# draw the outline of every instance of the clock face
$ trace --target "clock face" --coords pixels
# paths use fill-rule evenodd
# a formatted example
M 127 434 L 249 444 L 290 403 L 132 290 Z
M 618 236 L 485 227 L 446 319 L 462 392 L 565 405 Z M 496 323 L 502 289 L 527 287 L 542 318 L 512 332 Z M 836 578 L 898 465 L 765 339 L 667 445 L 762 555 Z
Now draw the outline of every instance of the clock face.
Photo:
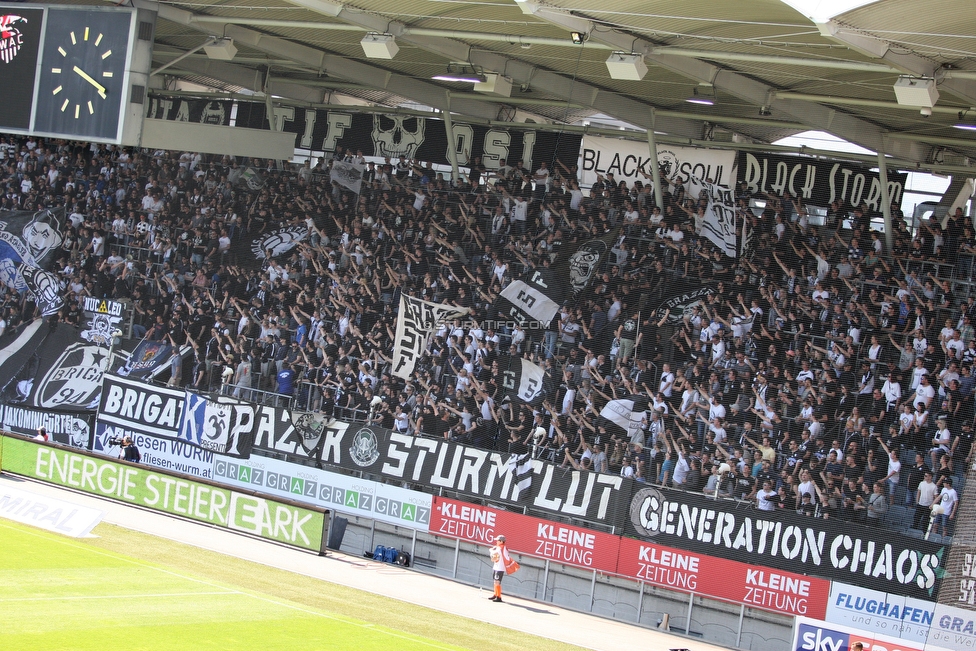
M 118 137 L 120 114 L 126 100 L 126 67 L 132 14 L 90 10 L 52 9 L 49 13 L 35 113 L 34 131 L 113 140 Z

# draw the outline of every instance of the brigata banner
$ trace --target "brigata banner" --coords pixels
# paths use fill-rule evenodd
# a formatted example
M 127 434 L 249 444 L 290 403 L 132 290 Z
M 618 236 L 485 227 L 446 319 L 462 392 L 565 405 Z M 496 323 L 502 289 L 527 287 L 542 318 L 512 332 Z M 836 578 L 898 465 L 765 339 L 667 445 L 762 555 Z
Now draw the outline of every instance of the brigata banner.
M 929 636 L 929 631 L 932 624 L 936 605 L 932 602 L 887 593 L 834 581 L 831 585 L 830 594 L 825 621 L 850 627 L 871 634 L 887 635 L 924 645 Z
M 106 374 L 96 421 L 100 424 L 119 426 L 132 431 L 164 438 L 177 438 L 183 410 L 185 396 L 183 390 L 157 386 L 133 379 Z
M 509 550 L 563 564 L 614 573 L 616 568 L 620 537 L 525 515 L 434 496 L 430 529 L 431 533 L 485 545 L 493 545 L 495 536 L 504 534 Z
M 631 187 L 634 181 L 640 180 L 646 185 L 652 175 L 648 143 L 644 142 L 588 135 L 583 137 L 579 161 L 579 177 L 581 186 L 590 186 L 597 181 L 597 175 L 613 174 L 616 182 L 626 180 Z M 693 176 L 721 185 L 732 186 L 736 180 L 736 151 L 657 145 L 658 163 L 665 179 L 672 181 L 679 178 L 686 182 Z
M 716 500 L 698 494 L 644 486 L 634 490 L 624 533 L 653 543 L 843 582 L 854 582 L 867 588 L 920 599 L 931 599 L 937 594 L 943 572 L 944 546 L 899 534 L 848 522 L 807 518 L 793 513 L 759 511 L 730 500 Z
M 215 478 L 220 483 L 286 498 L 343 513 L 371 518 L 392 524 L 427 532 L 430 519 L 432 495 L 267 457 L 253 457 L 247 460 L 234 459 L 218 456 L 214 462 Z
M 821 618 L 825 613 L 829 594 L 830 582 L 826 580 L 672 548 L 651 544 L 624 537 L 621 540 L 617 573 L 665 588 L 689 592 L 765 610 L 795 615 L 804 615 Z
M 189 480 L 140 467 L 63 449 L 59 449 L 12 437 L 2 437 L 2 470 L 99 496 L 249 534 L 293 546 L 316 551 L 320 550 L 327 521 L 323 513 Z
M 739 182 L 746 182 L 751 192 L 778 194 L 788 191 L 792 196 L 800 198 L 804 204 L 827 207 L 834 201 L 840 202 L 842 206 L 858 206 L 865 202 L 871 210 L 881 211 L 881 183 L 879 173 L 859 164 L 800 156 L 756 153 L 743 151 L 739 153 L 738 166 Z M 907 179 L 907 174 L 888 170 L 888 193 L 890 201 L 900 205 L 902 195 Z

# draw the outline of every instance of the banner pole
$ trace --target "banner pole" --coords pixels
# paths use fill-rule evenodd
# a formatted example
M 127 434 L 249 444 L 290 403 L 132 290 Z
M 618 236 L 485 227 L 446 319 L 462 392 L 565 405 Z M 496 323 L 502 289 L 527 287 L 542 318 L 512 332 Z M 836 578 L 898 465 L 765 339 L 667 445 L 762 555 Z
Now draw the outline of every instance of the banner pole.
M 446 107 L 443 113 L 444 117 L 444 122 L 448 143 L 447 153 L 451 167 L 452 181 L 452 186 L 456 188 L 460 179 L 457 156 L 457 143 L 455 137 L 451 112 L 451 95 L 450 91 L 446 91 Z
M 878 147 L 877 156 L 878 154 L 879 177 L 881 188 L 881 195 L 882 211 L 884 219 L 885 233 L 885 252 L 890 254 L 893 246 L 893 230 L 891 210 L 891 200 L 888 190 L 888 184 L 887 165 L 885 155 L 883 149 L 883 137 L 882 140 L 882 146 Z

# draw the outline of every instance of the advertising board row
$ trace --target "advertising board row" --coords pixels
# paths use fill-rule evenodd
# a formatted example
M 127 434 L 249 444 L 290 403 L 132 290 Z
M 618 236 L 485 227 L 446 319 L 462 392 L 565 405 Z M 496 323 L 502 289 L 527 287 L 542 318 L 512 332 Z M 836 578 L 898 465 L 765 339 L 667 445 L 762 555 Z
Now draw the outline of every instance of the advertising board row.
M 100 458 L 66 449 L 37 444 L 31 441 L 6 436 L 1 438 L 3 470 L 83 492 L 194 520 L 309 550 L 320 550 L 327 523 L 324 513 L 182 478 L 133 465 Z
M 898 626 L 881 628 L 883 632 L 866 625 L 849 626 L 799 617 L 796 621 L 791 651 L 850 651 L 859 641 L 864 651 L 957 651 L 976 648 L 976 636 L 974 632 L 974 614 L 970 611 L 941 605 L 936 608 L 931 626 L 926 628 L 927 635 L 925 640 L 903 636 Z
M 940 585 L 944 546 L 892 532 L 839 521 L 807 518 L 791 513 L 759 511 L 731 500 L 715 500 L 703 495 L 654 487 L 617 476 L 561 467 L 545 461 L 468 446 L 443 439 L 417 438 L 382 428 L 334 420 L 282 408 L 242 403 L 229 404 L 223 414 L 201 417 L 202 426 L 186 426 L 192 394 L 109 375 L 93 438 L 93 451 L 117 457 L 118 449 L 108 445 L 109 437 L 131 434 L 151 465 L 276 494 L 285 489 L 282 477 L 290 477 L 287 491 L 326 508 L 337 508 L 338 501 L 352 509 L 354 493 L 364 500 L 354 513 L 413 528 L 431 511 L 430 496 L 423 493 L 390 494 L 391 485 L 417 484 L 442 495 L 459 495 L 511 507 L 547 520 L 568 518 L 601 523 L 639 542 L 765 567 L 772 571 L 793 572 L 916 599 L 932 600 Z M 342 469 L 382 480 L 367 490 L 337 470 Z M 220 423 L 219 431 L 211 431 L 210 423 Z
M 592 530 L 410 490 L 266 457 L 245 460 L 213 454 L 209 476 L 227 488 L 203 484 L 143 468 L 6 436 L 2 440 L 2 469 L 59 485 L 309 549 L 319 549 L 326 521 L 321 513 L 250 494 L 256 492 L 410 527 L 441 536 L 488 546 L 502 532 L 513 551 L 565 565 L 613 574 L 660 587 L 781 613 L 799 616 L 793 648 L 798 651 L 844 651 L 859 640 L 870 651 L 919 651 L 976 648 L 976 619 L 970 611 L 911 597 L 742 562 Z

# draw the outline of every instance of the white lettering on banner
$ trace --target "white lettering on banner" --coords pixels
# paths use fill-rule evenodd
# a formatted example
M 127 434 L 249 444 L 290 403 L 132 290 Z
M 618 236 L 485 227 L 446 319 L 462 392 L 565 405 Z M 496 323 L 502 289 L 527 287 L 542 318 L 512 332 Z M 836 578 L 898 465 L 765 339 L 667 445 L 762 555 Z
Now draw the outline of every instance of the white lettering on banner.
M 828 162 L 799 157 L 787 160 L 782 157 L 766 157 L 746 152 L 744 160 L 743 178 L 752 192 L 766 192 L 780 194 L 787 191 L 794 196 L 802 197 L 805 204 L 814 201 L 828 205 L 835 201 L 852 205 L 860 205 L 864 201 L 872 210 L 880 210 L 881 193 L 881 182 L 878 174 L 855 164 L 837 162 L 832 164 Z M 895 203 L 900 203 L 903 190 L 902 182 L 888 179 L 888 192 L 890 200 Z
M 493 511 L 472 506 L 463 506 L 446 502 L 442 502 L 439 507 L 441 516 L 448 519 L 484 525 L 491 527 L 495 527 L 496 515 Z
M 838 534 L 828 542 L 826 531 L 757 517 L 740 515 L 668 500 L 662 492 L 652 487 L 637 490 L 631 502 L 631 521 L 640 536 L 651 537 L 662 534 L 698 543 L 719 546 L 728 551 L 744 552 L 792 561 L 816 567 L 823 565 L 876 579 L 881 579 L 928 590 L 935 586 L 941 561 L 940 554 L 920 552 L 906 547 L 896 554 L 892 544 Z M 671 546 L 680 546 L 682 542 L 677 541 Z
M 638 567 L 637 578 L 642 579 L 655 584 L 667 586 L 689 591 L 693 591 L 697 590 L 697 575 L 693 572 L 677 570 L 672 568 L 651 563 L 639 562 Z
M 595 548 L 595 534 L 580 530 L 568 528 L 540 522 L 537 529 L 537 538 L 545 540 L 563 543 L 579 547 L 584 547 L 591 550 Z
M 751 569 L 747 570 L 746 585 L 754 585 L 772 590 L 777 590 L 791 593 L 803 596 L 810 596 L 810 582 L 799 578 L 785 576 L 777 573 Z
M 817 632 L 809 631 L 803 632 L 801 635 L 802 646 L 798 647 L 804 651 L 841 651 L 848 636 L 838 637 L 830 636 L 830 632 L 822 629 L 817 629 Z
M 516 468 L 510 461 L 511 455 L 485 451 L 431 439 L 419 439 L 408 435 L 391 433 L 380 471 L 384 475 L 415 482 L 425 482 L 451 490 L 460 490 L 489 498 L 519 503 L 522 493 L 514 479 Z M 531 463 L 534 475 L 542 474 L 541 486 L 532 503 L 536 507 L 573 516 L 586 516 L 604 520 L 607 516 L 612 495 L 621 489 L 624 479 L 618 476 L 580 471 L 560 471 L 559 479 L 569 478 L 558 483 L 558 491 L 554 483 L 556 466 L 536 460 Z
M 183 392 L 152 386 L 118 377 L 107 377 L 98 418 L 100 422 L 105 422 L 132 428 L 139 428 L 148 433 L 171 438 L 175 436 L 181 419 L 184 397 Z
M 766 590 L 751 586 L 746 586 L 746 591 L 743 599 L 743 603 L 759 606 L 766 609 L 797 613 L 803 615 L 807 613 L 807 599 L 772 590 Z
M 616 181 L 626 180 L 630 183 L 636 180 L 646 181 L 643 175 L 652 176 L 651 161 L 647 143 L 587 135 L 583 137 L 578 165 L 580 172 L 580 184 L 585 187 L 597 182 L 597 174 L 605 175 L 612 172 Z M 736 152 L 729 150 L 718 150 L 702 148 L 659 146 L 657 162 L 665 178 L 672 180 L 679 178 L 686 181 L 693 176 L 709 180 L 713 183 L 732 186 L 736 179 Z
M 699 557 L 690 555 L 682 554 L 666 550 L 659 550 L 655 547 L 641 546 L 638 556 L 641 562 L 682 570 L 693 572 L 698 572 L 700 561 Z

